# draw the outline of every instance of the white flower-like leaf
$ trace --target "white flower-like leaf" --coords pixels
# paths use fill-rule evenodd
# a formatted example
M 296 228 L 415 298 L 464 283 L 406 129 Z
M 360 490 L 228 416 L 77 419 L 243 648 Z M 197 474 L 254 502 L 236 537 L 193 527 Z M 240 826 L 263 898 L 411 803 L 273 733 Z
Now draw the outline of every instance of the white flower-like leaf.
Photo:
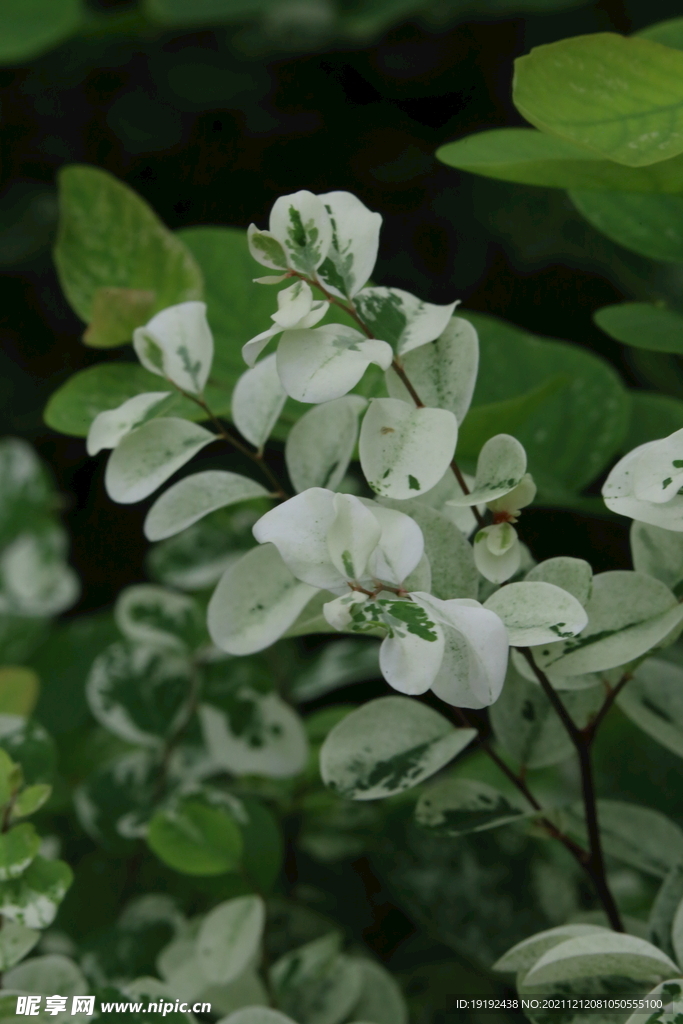
M 247 237 L 249 250 L 253 258 L 262 265 L 275 270 L 288 270 L 287 258 L 284 248 L 271 232 L 266 230 L 259 230 L 253 222 L 248 228 Z M 277 279 L 283 279 L 279 274 Z
M 313 302 L 313 297 L 311 289 L 307 282 L 297 278 L 293 284 L 277 294 L 278 311 L 270 317 L 274 323 L 283 329 L 289 329 L 294 327 L 305 317 L 310 313 Z
M 373 399 L 364 418 L 360 434 L 359 448 L 361 465 L 369 485 L 378 493 L 388 498 L 405 499 L 415 497 L 431 489 L 443 476 L 453 457 L 457 439 L 457 421 L 453 413 L 442 409 L 416 408 L 398 399 Z
M 430 344 L 426 344 L 408 353 L 403 360 L 403 366 L 407 376 L 423 403 L 428 406 L 450 410 L 461 424 L 471 404 L 477 376 L 479 359 L 478 333 L 468 321 L 452 316 L 442 333 Z M 411 403 L 412 397 L 396 372 L 391 367 L 386 373 L 386 383 L 390 396 Z
M 145 536 L 152 541 L 159 541 L 175 535 L 217 509 L 251 499 L 269 496 L 269 492 L 254 480 L 228 471 L 208 470 L 184 478 L 173 485 L 158 498 L 147 515 L 144 525 Z
M 526 452 L 518 440 L 507 434 L 499 434 L 491 438 L 483 445 L 478 458 L 474 487 L 468 495 L 457 496 L 450 499 L 447 504 L 459 506 L 486 503 L 501 497 L 516 488 L 525 475 L 527 463 Z
M 335 490 L 341 482 L 349 465 L 358 438 L 359 424 L 359 415 L 367 406 L 367 400 L 358 395 L 350 394 L 334 400 L 312 407 L 291 427 L 285 446 L 285 458 L 290 479 L 297 492 L 302 492 L 308 488 L 317 486 Z
M 282 333 L 283 328 L 277 323 L 250 339 L 242 348 L 242 356 L 245 362 L 249 367 L 253 367 L 262 351 L 266 348 L 272 338 Z M 310 311 L 293 327 L 303 330 L 314 327 L 325 315 L 329 306 L 329 302 L 322 300 L 317 300 L 312 303 Z
M 585 610 L 573 595 L 557 586 L 544 582 L 531 582 L 523 581 L 502 587 L 488 598 L 484 607 L 496 613 L 507 627 L 511 645 L 516 646 L 533 646 L 551 643 L 558 639 L 576 636 L 586 627 L 588 616 Z
M 276 363 L 276 355 L 272 354 L 264 359 L 241 375 L 234 387 L 231 404 L 233 421 L 242 435 L 258 449 L 262 449 L 279 417 L 287 397 L 279 379 Z
M 536 485 L 531 474 L 525 473 L 520 482 L 514 489 L 501 497 L 488 502 L 488 508 L 494 513 L 505 513 L 510 517 L 510 521 L 515 522 L 519 516 L 521 509 L 532 503 L 537 493 Z
M 506 522 L 485 527 L 475 535 L 473 551 L 475 564 L 480 574 L 492 583 L 501 584 L 512 577 L 519 569 L 521 562 L 521 547 L 515 528 Z
M 392 688 L 406 695 L 419 695 L 431 688 L 440 670 L 444 656 L 445 640 L 443 630 L 431 622 L 432 640 L 427 640 L 406 630 L 402 635 L 397 633 L 383 641 L 380 648 L 380 667 L 383 676 Z
M 216 588 L 209 604 L 207 622 L 210 635 L 215 645 L 233 655 L 247 655 L 266 648 L 282 636 L 294 622 L 315 592 L 314 588 L 296 579 L 279 554 L 275 545 L 264 544 L 249 551 L 226 570 Z
M 124 436 L 110 456 L 105 473 L 105 487 L 112 500 L 125 504 L 132 503 L 142 500 L 151 494 L 204 447 L 216 440 L 215 435 L 194 423 L 178 418 L 158 418 L 149 421 Z
M 329 290 L 340 297 L 353 298 L 369 279 L 376 263 L 382 219 L 381 214 L 372 212 L 352 193 L 341 191 L 334 191 L 318 196 L 324 204 L 330 219 L 332 230 L 332 239 L 327 258 L 319 268 L 318 275 Z
M 168 379 L 185 392 L 202 394 L 211 369 L 214 349 L 213 337 L 206 318 L 206 306 L 203 302 L 191 301 L 169 307 L 156 314 L 146 325 L 135 330 L 133 336 L 133 344 L 141 364 L 151 372 Z
M 333 531 L 338 507 L 344 509 L 343 516 L 347 525 L 352 520 L 357 524 L 362 523 L 363 538 L 350 543 L 361 545 L 354 556 L 349 550 L 350 565 L 357 558 L 366 558 L 359 550 L 367 551 L 367 569 L 360 582 L 372 583 L 374 578 L 397 586 L 415 569 L 423 554 L 422 532 L 410 517 L 349 495 L 337 495 L 323 488 L 311 488 L 267 512 L 254 526 L 253 533 L 259 543 L 273 543 L 295 577 L 314 587 L 344 594 L 355 577 L 345 571 L 343 557 L 346 547 L 339 547 L 339 538 L 342 534 L 341 519 Z M 365 513 L 372 516 L 379 527 L 378 533 Z M 377 536 L 374 549 L 370 551 L 370 539 Z M 332 530 L 332 548 L 329 540 Z
M 278 198 L 272 208 L 269 221 L 270 234 L 280 243 L 286 254 L 287 263 L 290 267 L 307 275 L 312 275 L 323 262 L 328 254 L 332 240 L 332 225 L 322 198 L 304 189 L 293 194 Z
M 333 500 L 335 517 L 328 531 L 327 538 L 328 551 L 333 564 L 340 574 L 351 580 L 358 580 L 365 575 L 369 558 L 378 545 L 381 534 L 381 527 L 375 515 L 354 496 L 347 494 L 336 494 Z
M 352 328 L 337 323 L 316 328 L 284 331 L 277 350 L 277 367 L 283 387 L 292 398 L 305 403 L 326 402 L 346 394 L 359 382 L 369 365 L 373 363 L 386 370 L 392 359 L 392 349 L 386 342 L 367 338 Z
M 397 355 L 401 356 L 438 338 L 445 330 L 458 302 L 445 305 L 436 305 L 425 302 L 410 293 L 398 288 L 370 287 L 364 289 L 356 296 L 355 303 L 360 316 L 375 336 L 383 338 L 390 343 Z
M 87 453 L 91 456 L 98 454 L 101 450 L 115 448 L 121 439 L 134 428 L 145 422 L 162 401 L 168 398 L 171 392 L 152 392 L 133 396 L 117 408 L 101 412 L 93 420 L 88 433 L 86 444 Z
M 679 492 L 683 479 L 680 464 L 683 460 L 683 429 L 666 438 L 639 446 L 623 457 L 611 471 L 602 489 L 603 500 L 610 510 L 640 522 L 679 532 L 683 531 L 683 496 Z

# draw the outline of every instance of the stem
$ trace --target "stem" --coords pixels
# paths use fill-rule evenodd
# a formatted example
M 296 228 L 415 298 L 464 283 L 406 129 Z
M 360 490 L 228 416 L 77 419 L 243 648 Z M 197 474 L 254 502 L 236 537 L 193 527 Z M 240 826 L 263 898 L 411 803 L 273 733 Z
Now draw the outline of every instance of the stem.
M 220 438 L 227 442 L 257 465 L 266 477 L 273 488 L 277 497 L 283 500 L 287 500 L 289 496 L 264 459 L 262 451 L 252 451 L 229 431 L 225 427 L 218 417 L 211 411 L 203 397 L 197 396 L 178 389 L 183 396 L 195 402 L 205 413 L 216 429 Z
M 621 691 L 624 687 L 632 678 L 632 674 L 627 672 L 622 677 L 616 686 L 608 689 L 608 694 L 603 704 L 599 710 L 595 718 L 584 731 L 589 748 L 592 744 L 599 727 Z
M 179 724 L 166 742 L 162 756 L 157 783 L 154 796 L 155 801 L 161 799 L 166 788 L 167 776 L 172 754 L 190 723 L 197 708 L 201 691 L 201 673 L 196 663 L 193 668 L 189 692 L 189 698 L 184 715 Z
M 375 339 L 374 335 L 359 315 L 352 303 L 348 305 L 333 295 L 317 280 L 308 280 L 304 275 L 294 274 L 298 277 L 317 287 L 329 302 L 346 312 L 358 325 L 368 339 Z M 395 356 L 392 361 L 392 368 L 405 386 L 417 408 L 425 408 L 424 404 L 406 373 L 404 367 Z M 462 490 L 464 495 L 469 495 L 470 491 L 454 458 L 451 463 L 451 468 Z M 475 505 L 471 507 L 479 528 L 485 527 L 485 520 Z
M 595 735 L 596 728 L 616 696 L 618 688 L 611 692 L 592 726 L 585 730 L 580 729 L 573 720 L 547 676 L 536 663 L 530 648 L 519 648 L 532 669 L 542 688 L 566 729 L 576 749 L 580 769 L 584 809 L 590 852 L 588 860 L 584 865 L 592 881 L 612 928 L 616 931 L 623 932 L 624 928 L 617 905 L 607 883 L 597 812 L 596 799 L 591 757 L 591 744 Z M 624 679 L 620 685 L 625 685 Z
M 479 730 L 474 722 L 472 722 L 461 708 L 454 708 L 454 712 L 465 727 L 477 729 L 479 743 L 481 747 L 490 758 L 523 795 L 532 807 L 542 813 L 543 808 L 530 790 L 523 778 L 516 774 L 496 752 Z M 589 856 L 588 852 L 563 833 L 547 818 L 543 816 L 539 820 L 551 837 L 561 842 L 572 854 L 585 869 Z

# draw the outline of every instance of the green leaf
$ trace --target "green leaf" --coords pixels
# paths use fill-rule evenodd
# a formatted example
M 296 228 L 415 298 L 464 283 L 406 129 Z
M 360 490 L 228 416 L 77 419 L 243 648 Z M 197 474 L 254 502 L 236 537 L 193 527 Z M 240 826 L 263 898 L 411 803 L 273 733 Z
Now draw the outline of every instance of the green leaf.
M 71 165 L 62 169 L 59 176 L 60 194 L 60 222 L 54 257 L 62 288 L 72 308 L 88 324 L 96 310 L 96 294 L 99 288 L 120 288 L 155 292 L 152 313 L 185 301 L 202 298 L 203 285 L 201 271 L 191 254 L 179 239 L 162 224 L 145 201 L 127 186 L 105 171 L 85 165 Z M 131 326 L 141 326 L 149 317 L 149 308 L 137 307 L 138 317 L 128 317 Z
M 1 666 L 0 671 L 0 714 L 18 715 L 28 717 L 33 710 L 38 699 L 40 684 L 37 674 L 30 668 L 15 666 Z
M 604 307 L 594 313 L 593 318 L 597 325 L 611 337 L 627 345 L 654 351 L 683 354 L 683 315 L 665 307 L 645 303 L 629 302 Z
M 205 641 L 204 615 L 200 606 L 192 597 L 152 584 L 138 584 L 124 589 L 118 596 L 114 610 L 115 623 L 125 638 L 137 644 L 148 644 L 182 651 L 193 650 Z
M 351 683 L 379 678 L 381 674 L 379 666 L 379 645 L 371 639 L 354 639 L 348 638 L 326 644 L 311 664 L 306 663 L 303 671 L 294 678 L 290 685 L 290 695 L 297 702 L 309 701 Z
M 82 0 L 7 0 L 3 5 L 3 29 L 0 41 L 0 64 L 19 64 L 31 59 L 56 46 L 77 31 L 86 16 Z
M 636 37 L 627 38 L 611 33 L 598 33 L 570 38 L 538 47 L 515 61 L 513 101 L 525 118 L 537 127 L 594 151 L 606 158 L 631 167 L 646 166 L 683 153 L 683 54 L 650 40 Z
M 10 879 L 14 879 L 21 875 L 31 863 L 38 851 L 41 841 L 33 826 L 27 822 L 14 827 L 9 831 L 0 836 L 0 882 L 4 882 Z
M 622 192 L 595 192 L 571 190 L 570 198 L 579 211 L 593 227 L 624 247 L 650 259 L 676 263 L 683 262 L 683 197 L 679 195 L 646 195 Z
M 397 501 L 389 499 L 379 499 L 382 505 L 407 514 L 417 523 L 423 534 L 426 555 L 431 569 L 431 592 L 435 597 L 445 600 L 456 598 L 478 598 L 478 576 L 474 563 L 472 547 L 452 520 L 418 500 Z
M 443 716 L 425 705 L 405 697 L 393 696 L 373 700 L 356 709 L 333 728 L 323 743 L 320 754 L 321 775 L 326 785 L 344 797 L 360 800 L 380 799 L 413 787 L 443 767 L 467 746 L 477 736 L 474 729 L 454 729 Z
M 667 46 L 683 50 L 683 17 L 677 17 L 653 24 L 639 31 L 637 35 L 642 38 L 649 39 Z
M 629 452 L 640 445 L 650 441 L 658 440 L 675 432 L 683 427 L 683 400 L 664 394 L 635 390 L 631 392 L 632 412 L 628 431 L 622 446 L 623 453 Z
M 486 783 L 464 778 L 444 778 L 429 786 L 421 795 L 416 808 L 416 820 L 421 826 L 441 835 L 453 836 L 482 831 L 510 823 L 531 814 L 531 808 L 524 808 L 511 802 L 507 797 Z
M 557 499 L 557 486 L 561 486 L 566 494 L 578 492 L 600 473 L 619 451 L 627 428 L 629 415 L 629 397 L 617 375 L 607 362 L 577 346 L 532 335 L 494 318 L 468 313 L 465 317 L 473 323 L 479 335 L 481 366 L 474 397 L 474 407 L 518 396 L 561 375 L 571 382 L 551 398 L 546 399 L 513 433 L 526 449 L 530 471 L 539 487 L 539 500 Z
M 90 709 L 97 720 L 109 731 L 128 742 L 156 748 L 163 739 L 171 735 L 185 719 L 192 692 L 193 670 L 188 658 L 178 651 L 125 642 L 112 644 L 95 660 L 87 680 L 86 693 Z
M 446 165 L 486 177 L 529 185 L 568 189 L 625 191 L 647 193 L 680 192 L 683 187 L 683 159 L 676 157 L 645 167 L 628 167 L 602 158 L 597 154 L 565 139 L 526 128 L 498 128 L 468 136 L 439 148 L 435 155 Z
M 679 605 L 674 595 L 663 583 L 643 573 L 616 570 L 599 574 L 593 578 L 593 588 L 586 606 L 588 624 L 580 636 L 558 643 L 540 646 L 533 653 L 540 667 L 551 670 L 559 675 L 579 675 L 607 670 L 631 662 L 662 642 L 683 620 L 683 606 Z
M 34 947 L 39 940 L 41 936 L 39 931 L 28 928 L 21 924 L 5 921 L 0 934 L 0 970 L 5 972 L 25 957 Z M 3 986 L 8 987 L 5 978 Z
M 265 923 L 265 904 L 259 896 L 252 895 L 229 900 L 218 905 L 208 914 L 201 924 L 197 938 L 197 959 L 202 972 L 210 983 L 225 985 L 232 982 L 244 972 L 258 953 Z
M 208 629 L 215 644 L 223 650 L 235 655 L 250 654 L 269 646 L 286 632 L 316 592 L 315 588 L 297 580 L 286 566 L 273 544 L 263 544 L 251 550 L 226 570 L 214 592 L 208 607 Z
M 606 931 L 570 938 L 546 951 L 526 975 L 523 983 L 524 987 L 572 980 L 576 978 L 587 978 L 608 975 L 630 978 L 657 979 L 678 971 L 677 967 L 663 952 L 644 940 L 631 935 Z
M 193 0 L 192 7 L 188 6 L 186 0 L 144 0 L 144 14 L 152 21 L 163 25 L 182 26 L 201 24 L 211 25 L 249 18 L 273 5 L 274 0 Z
M 278 1003 L 286 1012 L 295 1013 L 300 1024 L 342 1024 L 360 995 L 362 980 L 360 970 L 356 962 L 340 953 L 340 936 L 333 932 L 285 954 L 270 969 L 270 980 Z
M 400 987 L 389 972 L 379 964 L 363 957 L 353 958 L 361 973 L 361 992 L 358 1001 L 353 1008 L 352 1017 L 354 1021 L 370 1024 L 408 1024 L 408 1009 Z
M 109 852 L 122 855 L 130 854 L 133 841 L 144 836 L 150 819 L 158 802 L 159 774 L 158 752 L 145 749 L 137 749 L 117 756 L 96 768 L 74 791 L 74 806 L 80 823 L 86 833 Z
M 285 456 L 288 473 L 296 491 L 300 493 L 311 487 L 323 487 L 335 491 L 341 483 L 352 457 L 357 442 L 359 427 L 358 418 L 367 406 L 366 400 L 356 395 L 346 395 L 340 398 L 314 406 L 308 411 L 292 426 L 286 441 Z
M 240 862 L 242 851 L 242 838 L 238 825 L 226 809 L 208 806 L 196 799 L 186 798 L 172 808 L 158 811 L 151 820 L 147 836 L 148 845 L 159 858 L 170 867 L 184 874 L 203 876 L 219 875 L 236 869 Z
M 67 864 L 59 860 L 47 860 L 37 855 L 24 873 L 17 879 L 0 884 L 0 912 L 12 921 L 30 928 L 41 929 L 50 925 L 54 919 L 60 904 L 73 880 L 73 873 Z
M 273 814 L 263 802 L 251 797 L 239 797 L 241 814 L 239 823 L 243 839 L 243 869 L 248 879 L 253 882 L 255 889 L 260 892 L 269 892 L 277 880 L 281 870 L 284 857 L 284 844 L 280 827 Z
M 683 897 L 683 862 L 673 866 L 664 879 L 651 908 L 648 921 L 650 940 L 670 957 L 675 957 L 671 936 L 671 931 L 674 918 Z
M 54 741 L 44 728 L 36 721 L 13 715 L 1 714 L 0 719 L 0 745 L 12 759 L 21 766 L 25 780 L 29 784 L 51 781 L 55 769 L 56 753 Z
M 300 774 L 306 763 L 308 747 L 303 723 L 297 713 L 275 693 L 260 693 L 248 686 L 242 686 L 233 695 L 227 695 L 220 708 L 208 703 L 201 705 L 199 714 L 206 745 L 215 764 L 238 776 L 255 774 L 276 778 L 286 778 Z
M 563 390 L 570 381 L 562 375 L 558 375 L 524 394 L 497 402 L 473 406 L 459 432 L 457 452 L 458 458 L 475 460 L 486 441 L 501 432 L 516 435 L 538 409 L 547 406 L 547 402 L 559 391 Z
M 633 677 L 617 697 L 618 706 L 635 724 L 659 743 L 679 756 L 683 757 L 683 669 L 677 665 L 660 659 L 651 658 L 647 660 L 636 669 Z
M 662 878 L 678 863 L 683 860 L 683 831 L 660 811 L 616 800 L 598 800 L 598 817 L 603 847 L 605 853 L 650 875 Z M 576 804 L 562 812 L 571 833 L 585 841 L 586 835 L 582 805 Z
M 37 784 L 28 787 L 21 792 L 15 801 L 12 810 L 12 819 L 33 815 L 48 800 L 52 792 L 52 786 L 45 784 Z
M 92 302 L 91 320 L 82 340 L 87 346 L 103 349 L 115 347 L 130 342 L 135 328 L 145 323 L 152 317 L 156 303 L 156 292 L 149 290 L 128 288 L 100 287 L 95 290 Z

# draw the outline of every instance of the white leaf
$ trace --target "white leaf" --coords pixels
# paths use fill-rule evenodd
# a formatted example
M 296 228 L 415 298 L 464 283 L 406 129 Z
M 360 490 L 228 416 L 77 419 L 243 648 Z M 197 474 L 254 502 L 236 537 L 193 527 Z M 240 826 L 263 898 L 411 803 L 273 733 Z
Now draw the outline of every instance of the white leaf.
M 671 929 L 671 940 L 676 957 L 680 963 L 683 958 L 683 901 L 680 902 L 674 917 Z
M 260 354 L 266 347 L 271 339 L 282 332 L 284 328 L 276 324 L 250 339 L 242 348 L 242 356 L 248 367 L 253 367 Z M 312 303 L 310 312 L 294 326 L 298 329 L 313 328 L 325 315 L 329 306 L 329 302 L 322 300 L 317 300 Z
M 489 785 L 478 780 L 446 775 L 428 786 L 419 798 L 415 813 L 416 820 L 422 827 L 444 836 L 454 836 L 486 830 L 504 825 L 530 815 L 531 805 L 522 805 Z
M 486 527 L 478 532 L 474 539 L 473 552 L 476 568 L 489 581 L 496 584 L 502 584 L 517 572 L 521 563 L 521 546 L 515 529 L 507 521 Z
M 368 572 L 376 579 L 399 586 L 403 584 L 420 563 L 424 550 L 424 542 L 422 532 L 419 526 L 410 516 L 367 499 L 360 499 L 372 512 L 381 526 L 381 535 L 377 547 L 370 557 L 368 563 Z
M 499 434 L 489 439 L 482 448 L 478 460 L 474 487 L 470 494 L 452 497 L 447 503 L 451 505 L 473 505 L 489 502 L 513 490 L 521 481 L 526 471 L 527 460 L 524 448 L 515 438 L 507 434 Z
M 524 977 L 524 986 L 566 981 L 577 978 L 611 975 L 631 978 L 656 979 L 677 971 L 676 965 L 661 950 L 644 940 L 631 935 L 609 931 L 574 937 L 547 950 Z
M 591 594 L 593 573 L 591 566 L 584 560 L 566 556 L 558 556 L 544 561 L 533 567 L 525 577 L 527 582 L 544 582 L 552 584 L 572 594 L 581 605 L 585 605 Z
M 233 421 L 242 435 L 258 449 L 262 449 L 280 415 L 287 396 L 280 382 L 276 365 L 276 355 L 272 354 L 241 375 L 234 388 L 231 405 Z
M 23 992 L 49 995 L 58 992 L 69 997 L 86 993 L 88 989 L 85 977 L 75 962 L 62 954 L 48 954 L 35 957 L 13 968 L 3 979 L 3 988 Z
M 426 692 L 432 685 L 438 674 L 443 659 L 445 642 L 443 631 L 432 623 L 430 631 L 433 639 L 427 640 L 408 631 L 400 633 L 396 629 L 394 637 L 387 637 L 382 643 L 380 649 L 380 668 L 383 676 L 390 686 L 401 693 L 413 696 Z
M 322 199 L 306 190 L 301 190 L 295 193 L 278 198 L 272 208 L 269 221 L 270 232 L 285 250 L 289 267 L 311 276 L 327 256 L 332 240 L 332 225 Z
M 636 499 L 661 504 L 668 502 L 680 489 L 683 484 L 683 428 L 667 437 L 656 442 L 648 452 L 647 457 L 638 459 L 635 465 L 633 475 L 633 492 Z
M 197 938 L 197 961 L 202 972 L 207 981 L 218 984 L 229 984 L 244 972 L 259 949 L 265 922 L 265 905 L 258 895 L 248 895 L 225 901 L 214 908 L 202 921 Z
M 10 612 L 30 617 L 56 615 L 74 603 L 80 592 L 80 584 L 75 572 L 64 562 L 66 535 L 60 527 L 50 527 L 40 533 L 20 533 L 4 550 L 0 558 L 0 579 L 2 583 L 2 597 L 8 602 Z
M 588 621 L 587 613 L 572 594 L 550 583 L 526 582 L 512 583 L 501 588 L 489 597 L 484 606 L 497 614 L 506 626 L 511 644 L 518 647 L 534 646 L 553 642 L 559 637 L 575 636 L 585 628 Z
M 0 934 L 0 969 L 4 972 L 24 958 L 33 948 L 41 937 L 40 932 L 26 927 L 22 924 L 5 921 Z M 3 985 L 7 988 L 6 978 Z
M 213 337 L 206 318 L 206 305 L 202 302 L 190 301 L 169 307 L 156 314 L 144 327 L 136 328 L 133 334 L 133 344 L 141 364 L 151 372 L 168 379 L 185 392 L 202 394 L 212 366 L 214 348 Z
M 105 485 L 108 495 L 118 503 L 129 504 L 142 500 L 151 494 L 204 447 L 216 440 L 216 435 L 197 425 L 181 418 L 157 418 L 136 428 L 124 437 L 109 457 L 105 474 Z
M 397 355 L 401 356 L 436 339 L 445 331 L 457 302 L 446 305 L 436 305 L 425 302 L 410 293 L 397 288 L 370 287 L 357 294 L 355 302 L 358 312 L 375 337 L 380 337 L 389 342 Z
M 665 504 L 643 500 L 635 496 L 635 478 L 636 472 L 641 463 L 646 464 L 660 442 L 656 441 L 639 446 L 621 459 L 611 471 L 602 489 L 602 495 L 606 505 L 610 510 L 638 521 L 673 531 L 683 532 L 683 496 L 675 492 Z
M 270 317 L 281 329 L 287 329 L 295 327 L 302 319 L 310 313 L 313 301 L 313 296 L 310 286 L 304 281 L 298 279 L 293 284 L 279 292 L 277 296 L 278 311 Z
M 100 450 L 114 448 L 127 433 L 144 422 L 158 405 L 172 393 L 169 392 L 153 392 L 133 396 L 117 408 L 101 412 L 94 418 L 89 429 L 86 444 L 87 453 L 91 456 L 98 454 Z
M 511 521 L 515 521 L 519 516 L 521 509 L 532 503 L 537 493 L 536 485 L 531 474 L 526 473 L 522 478 L 519 484 L 511 491 L 506 494 L 487 503 L 488 508 L 494 513 L 506 512 L 509 516 L 514 517 Z
M 609 932 L 607 928 L 586 923 L 575 923 L 562 925 L 536 934 L 518 943 L 509 950 L 493 965 L 492 969 L 501 972 L 525 972 L 548 950 L 571 938 L 598 933 Z
M 199 715 L 205 741 L 213 763 L 238 776 L 255 774 L 273 778 L 290 778 L 300 773 L 305 766 L 308 752 L 308 745 L 304 726 L 298 714 L 275 693 L 262 694 L 247 686 L 243 686 L 235 693 L 242 715 L 249 707 L 249 717 L 243 721 L 232 721 L 223 711 L 208 703 L 200 706 Z
M 302 330 L 290 330 L 283 333 L 277 352 L 277 367 L 281 382 L 287 394 L 298 401 L 309 403 L 326 402 L 346 394 L 359 382 L 369 365 L 373 363 L 386 370 L 392 359 L 392 351 L 387 342 L 366 338 L 356 330 L 340 324 L 331 324 L 318 328 Z
M 319 268 L 319 275 L 328 289 L 340 297 L 352 298 L 366 283 L 373 271 L 377 257 L 382 218 L 380 214 L 372 212 L 352 193 L 341 191 L 335 191 L 319 195 L 329 215 L 332 228 L 332 240 L 326 263 Z
M 538 649 L 534 654 L 541 668 L 549 668 L 561 675 L 570 676 L 602 671 L 631 662 L 662 642 L 683 620 L 683 608 L 665 585 L 652 577 L 640 573 L 618 570 L 594 575 L 591 595 L 586 605 L 588 624 L 579 637 Z
M 382 496 L 399 499 L 406 499 L 422 494 L 439 482 L 453 457 L 457 438 L 457 421 L 454 415 L 446 410 L 413 407 L 397 399 L 372 399 L 361 428 L 359 446 L 361 466 L 370 486 Z
M 425 406 L 447 409 L 455 415 L 459 424 L 463 421 L 470 406 L 478 372 L 479 354 L 478 337 L 475 329 L 468 321 L 452 316 L 444 330 L 434 342 L 408 353 L 403 360 L 403 366 L 407 376 Z M 412 397 L 392 367 L 386 373 L 386 383 L 390 396 L 411 403 Z
M 362 985 L 360 996 L 352 1011 L 353 1019 L 359 1022 L 364 1021 L 374 1024 L 408 1024 L 408 1010 L 401 990 L 391 974 L 379 964 L 368 959 L 359 957 L 353 959 L 361 971 Z
M 144 532 L 148 540 L 159 541 L 175 535 L 217 509 L 251 499 L 269 496 L 269 492 L 261 485 L 247 477 L 227 471 L 207 470 L 184 478 L 173 485 L 158 498 L 148 513 L 144 525 Z
M 358 800 L 372 800 L 386 797 L 417 785 L 449 762 L 476 737 L 476 729 L 454 729 L 444 717 L 425 705 L 404 697 L 391 696 L 370 701 L 350 713 L 330 731 L 321 749 L 320 765 L 323 782 L 342 796 Z
M 359 395 L 347 395 L 340 398 L 312 407 L 291 427 L 285 446 L 285 458 L 289 475 L 295 490 L 300 493 L 311 487 L 324 487 L 335 491 L 345 475 L 358 438 L 358 416 L 367 407 L 367 401 Z
M 320 488 L 311 488 L 277 506 L 260 518 L 253 528 L 254 537 L 261 544 L 269 542 L 275 545 L 285 563 L 296 578 L 314 587 L 333 590 L 346 589 L 346 579 L 333 564 L 327 544 L 327 536 L 335 518 L 334 492 Z
M 114 614 L 116 624 L 123 635 L 134 642 L 181 650 L 185 650 L 201 637 L 202 616 L 197 603 L 193 598 L 154 584 L 141 584 L 128 587 L 120 592 L 115 605 Z
M 356 962 L 340 953 L 340 936 L 334 932 L 284 954 L 270 969 L 270 981 L 277 1003 L 289 1012 L 296 1012 L 298 1019 L 309 1024 L 339 1024 L 348 1019 L 348 1014 L 359 996 L 361 987 L 361 974 Z
M 419 497 L 419 501 L 434 509 L 453 522 L 465 537 L 469 537 L 477 525 L 477 521 L 470 506 L 459 506 L 449 503 L 451 498 L 462 496 L 464 493 L 452 470 L 450 465 L 437 485 Z M 474 485 L 474 478 L 467 474 L 463 474 L 466 485 L 471 491 Z M 486 505 L 480 504 L 478 510 L 482 516 L 486 510 Z
M 247 237 L 250 254 L 258 262 L 262 265 L 277 270 L 283 270 L 287 268 L 287 257 L 284 249 L 280 242 L 275 238 L 270 231 L 260 230 L 253 223 L 248 227 Z
M 298 581 L 285 564 L 274 545 L 264 544 L 249 551 L 224 573 L 213 594 L 208 607 L 208 628 L 212 639 L 218 647 L 234 655 L 250 654 L 270 646 L 291 626 L 315 592 L 315 588 Z
M 648 574 L 660 580 L 676 593 L 676 589 L 683 579 L 683 536 L 678 532 L 641 522 L 635 521 L 631 525 L 630 542 L 633 566 L 636 571 Z
M 381 527 L 376 517 L 366 506 L 353 496 L 348 494 L 336 494 L 333 500 L 335 517 L 327 533 L 327 544 L 330 558 L 340 574 L 351 580 L 360 580 L 365 574 L 369 559 L 379 542 L 381 534 Z
M 444 633 L 445 645 L 441 668 L 431 687 L 434 693 L 445 702 L 455 706 L 478 708 L 489 706 L 497 700 L 505 679 L 508 656 L 508 639 L 505 627 L 498 616 L 475 601 L 464 599 L 441 601 L 428 594 L 413 593 L 413 600 L 425 608 Z
M 677 865 L 683 861 L 683 830 L 665 815 L 654 809 L 616 800 L 599 799 L 596 804 L 603 848 L 606 854 L 652 876 L 663 878 Z M 583 803 L 579 802 L 563 808 L 563 825 L 582 842 L 587 842 L 587 833 Z

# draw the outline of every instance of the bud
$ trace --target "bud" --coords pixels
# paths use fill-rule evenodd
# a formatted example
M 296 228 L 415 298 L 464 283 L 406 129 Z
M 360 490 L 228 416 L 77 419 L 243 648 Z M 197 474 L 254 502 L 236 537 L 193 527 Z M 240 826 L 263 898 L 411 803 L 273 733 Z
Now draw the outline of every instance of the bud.
M 520 514 L 520 510 L 533 502 L 537 491 L 532 475 L 527 472 L 514 489 L 488 503 L 488 507 L 493 514 L 495 522 L 516 522 Z
M 507 521 L 481 529 L 475 536 L 473 549 L 475 565 L 482 576 L 493 583 L 500 584 L 511 578 L 519 569 L 521 562 L 521 548 L 517 534 L 513 526 Z

